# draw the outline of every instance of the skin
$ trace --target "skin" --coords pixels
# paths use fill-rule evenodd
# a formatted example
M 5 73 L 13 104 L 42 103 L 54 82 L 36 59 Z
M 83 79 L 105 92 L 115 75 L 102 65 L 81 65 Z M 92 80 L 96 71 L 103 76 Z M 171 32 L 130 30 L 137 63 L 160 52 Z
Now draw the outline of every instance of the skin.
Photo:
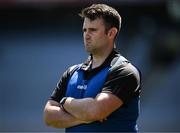
M 81 124 L 86 124 L 90 123 L 94 121 L 101 121 L 101 122 L 107 118 L 110 114 L 120 107 L 123 103 L 121 99 L 120 99 L 116 96 L 110 93 L 100 93 L 95 97 L 97 98 L 91 98 L 75 99 L 71 97 L 68 97 L 64 105 L 64 109 L 61 108 L 59 103 L 55 102 L 57 101 L 49 100 L 47 103 L 44 110 L 44 119 L 47 125 L 58 128 L 65 128 L 70 127 Z M 84 19 L 83 28 L 83 34 L 85 50 L 91 54 L 92 54 L 93 58 L 92 68 L 95 68 L 99 66 L 104 62 L 107 57 L 111 52 L 114 46 L 114 39 L 117 33 L 117 29 L 115 27 L 111 28 L 108 32 L 105 32 L 105 27 L 104 22 L 102 18 L 98 18 L 92 21 L 90 19 L 86 18 Z
M 66 128 L 81 124 L 85 123 L 89 123 L 88 122 L 82 121 L 77 119 L 69 113 L 68 113 L 62 108 L 61 108 L 59 103 L 55 101 L 51 100 L 49 100 L 46 105 L 44 109 L 44 120 L 47 125 L 50 126 L 57 128 Z
M 84 19 L 83 30 L 83 34 L 85 50 L 88 52 L 93 55 L 93 68 L 97 67 L 102 64 L 107 57 L 110 53 L 112 50 L 114 46 L 113 42 L 114 42 L 115 33 L 116 35 L 117 33 L 117 29 L 115 28 L 111 28 L 106 34 L 105 29 L 104 22 L 102 18 L 98 18 L 92 21 L 90 19 L 86 18 Z

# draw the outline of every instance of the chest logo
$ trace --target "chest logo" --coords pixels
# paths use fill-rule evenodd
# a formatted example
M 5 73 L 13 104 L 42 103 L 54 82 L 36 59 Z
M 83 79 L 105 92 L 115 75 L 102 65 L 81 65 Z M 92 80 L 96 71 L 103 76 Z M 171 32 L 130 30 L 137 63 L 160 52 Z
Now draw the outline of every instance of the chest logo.
M 82 90 L 86 90 L 87 89 L 87 85 L 79 85 L 78 84 L 77 89 Z

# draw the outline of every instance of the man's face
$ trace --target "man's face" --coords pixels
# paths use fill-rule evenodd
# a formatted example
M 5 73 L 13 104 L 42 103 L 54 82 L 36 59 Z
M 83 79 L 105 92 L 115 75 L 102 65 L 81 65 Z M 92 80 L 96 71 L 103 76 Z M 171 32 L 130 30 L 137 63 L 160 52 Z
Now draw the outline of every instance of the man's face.
M 98 18 L 94 20 L 93 21 L 87 18 L 84 19 L 83 29 L 83 33 L 84 43 L 86 51 L 92 54 L 97 52 L 103 50 L 103 48 L 107 47 L 108 39 L 108 37 L 105 31 L 105 28 L 104 23 L 102 18 Z

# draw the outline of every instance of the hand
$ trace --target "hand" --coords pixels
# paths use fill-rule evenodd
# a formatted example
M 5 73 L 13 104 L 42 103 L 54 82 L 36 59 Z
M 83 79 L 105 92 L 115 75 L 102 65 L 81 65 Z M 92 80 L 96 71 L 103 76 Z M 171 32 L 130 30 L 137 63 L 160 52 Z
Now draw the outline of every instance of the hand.
M 100 120 L 100 122 L 103 122 L 107 120 L 107 118 L 103 118 L 105 119 Z
M 94 121 L 81 121 L 85 124 L 89 124 L 93 122 Z

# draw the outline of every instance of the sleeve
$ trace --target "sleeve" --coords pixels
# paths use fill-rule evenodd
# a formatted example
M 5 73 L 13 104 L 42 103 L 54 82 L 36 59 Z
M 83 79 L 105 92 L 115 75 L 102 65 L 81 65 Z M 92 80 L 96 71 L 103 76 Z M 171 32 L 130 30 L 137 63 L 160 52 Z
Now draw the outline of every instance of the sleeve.
M 109 92 L 115 95 L 120 98 L 123 102 L 123 103 L 127 104 L 132 98 L 133 96 L 138 95 L 139 95 L 140 89 L 140 75 L 138 71 L 131 63 L 127 63 L 126 65 L 121 65 L 116 67 L 111 70 L 110 71 L 105 82 L 102 92 Z
M 74 72 L 74 71 L 80 67 L 80 64 L 76 65 L 70 67 L 64 72 L 62 77 L 57 84 L 57 85 L 51 95 L 49 99 L 49 100 L 53 100 L 59 102 L 60 102 L 60 101 L 65 95 L 67 88 L 67 86 L 69 79 Z
M 60 102 L 60 101 L 65 95 L 67 86 L 68 78 L 68 71 L 65 71 L 63 75 L 57 84 L 57 85 L 51 95 L 49 99 L 49 100 L 53 100 L 59 102 Z

